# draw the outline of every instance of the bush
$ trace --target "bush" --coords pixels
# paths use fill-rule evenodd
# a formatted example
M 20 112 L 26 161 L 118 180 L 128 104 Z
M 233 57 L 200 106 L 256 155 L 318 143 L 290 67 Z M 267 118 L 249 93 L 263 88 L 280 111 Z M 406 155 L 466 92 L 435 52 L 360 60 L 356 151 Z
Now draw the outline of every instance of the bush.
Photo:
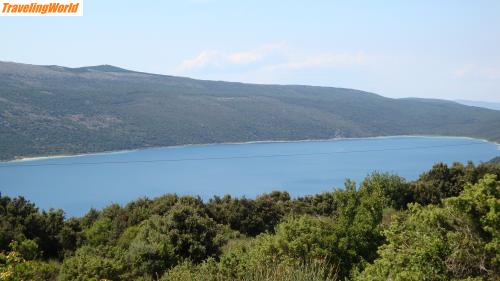
M 61 266 L 60 277 L 60 281 L 95 281 L 104 279 L 117 281 L 122 280 L 129 280 L 129 272 L 131 265 L 127 257 L 126 251 L 116 247 L 100 245 L 98 246 L 84 246 L 78 249 L 73 256 L 66 258 Z
M 222 242 L 219 238 L 218 233 L 221 228 L 212 220 L 198 210 L 191 206 L 181 205 L 176 205 L 172 209 L 166 216 L 161 216 L 155 215 L 150 219 L 142 223 L 136 236 L 130 244 L 129 253 L 138 271 L 142 273 L 146 273 L 154 276 L 162 273 L 169 268 L 184 260 L 188 260 L 193 262 L 198 263 L 209 257 L 216 256 L 220 253 L 220 249 Z
M 209 260 L 197 266 L 189 263 L 180 264 L 169 271 L 159 280 L 164 281 L 232 281 L 236 280 L 247 281 L 330 281 L 337 280 L 336 275 L 335 268 L 323 260 L 312 261 L 305 263 L 279 263 L 275 262 L 267 264 L 258 264 L 244 272 L 240 276 L 236 277 L 232 275 L 227 275 L 214 260 Z
M 40 256 L 40 252 L 37 243 L 32 240 L 27 239 L 19 243 L 17 241 L 13 241 L 9 246 L 13 252 L 18 252 L 24 259 L 29 260 L 33 260 Z
M 275 234 L 265 234 L 258 236 L 253 247 L 251 254 L 256 263 L 263 264 L 279 261 L 291 261 L 304 262 L 308 260 L 325 259 L 331 256 L 331 248 L 335 238 L 334 228 L 334 224 L 332 220 L 328 218 L 313 217 L 308 215 L 297 217 L 290 217 L 286 219 L 276 227 Z
M 7 253 L 0 253 L 0 280 L 9 281 L 29 280 L 36 281 L 56 281 L 57 279 L 59 268 L 59 264 L 52 262 L 43 262 L 34 260 L 26 261 L 19 252 L 12 251 Z
M 489 280 L 495 280 L 500 274 L 499 266 L 500 248 L 499 242 L 500 218 L 500 182 L 495 180 L 495 176 L 487 176 L 474 185 L 467 184 L 464 190 L 459 196 L 445 200 L 443 206 L 429 205 L 424 207 L 417 204 L 411 204 L 408 211 L 397 216 L 389 228 L 384 232 L 388 242 L 379 249 L 380 257 L 354 279 L 359 280 L 442 280 L 474 278 L 485 278 Z

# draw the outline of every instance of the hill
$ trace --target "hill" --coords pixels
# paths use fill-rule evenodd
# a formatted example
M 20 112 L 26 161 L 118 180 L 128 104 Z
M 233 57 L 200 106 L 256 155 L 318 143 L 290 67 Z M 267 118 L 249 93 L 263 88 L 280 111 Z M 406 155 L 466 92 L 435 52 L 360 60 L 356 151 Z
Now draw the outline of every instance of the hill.
M 479 101 L 461 100 L 456 100 L 458 103 L 466 105 L 471 106 L 486 108 L 496 110 L 500 110 L 500 103 L 488 102 Z
M 496 164 L 500 164 L 500 156 L 498 157 L 496 157 L 490 160 L 489 163 Z
M 270 140 L 290 140 L 423 134 L 465 136 L 500 141 L 500 111 L 466 106 L 453 102 L 423 99 L 393 99 L 370 93 L 351 89 L 293 85 L 264 85 L 202 80 L 136 72 L 108 65 L 76 68 L 30 65 L 0 61 L 0 159 L 5 160 L 26 156 L 82 153 L 184 144 Z

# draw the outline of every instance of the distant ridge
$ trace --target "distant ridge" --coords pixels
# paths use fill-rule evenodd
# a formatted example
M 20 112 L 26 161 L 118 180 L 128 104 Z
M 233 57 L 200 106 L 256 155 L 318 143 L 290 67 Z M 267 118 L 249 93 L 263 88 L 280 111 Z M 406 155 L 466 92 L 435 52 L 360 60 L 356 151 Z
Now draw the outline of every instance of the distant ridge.
M 498 164 L 500 164 L 500 156 L 498 157 L 496 157 L 490 160 L 489 163 Z
M 440 104 L 448 104 L 446 105 L 455 104 L 459 104 L 458 102 L 447 100 L 438 99 L 420 98 L 410 97 L 408 98 L 401 98 L 401 100 L 406 100 L 423 102 L 427 103 Z
M 500 111 L 462 105 L 455 102 L 419 98 L 396 99 L 387 98 L 376 94 L 352 89 L 295 85 L 266 85 L 202 80 L 132 71 L 109 65 L 104 65 L 73 68 L 57 66 L 43 66 L 0 61 L 0 159 L 6 160 L 18 157 L 86 153 L 172 145 L 273 140 L 293 140 L 402 135 L 437 135 L 474 137 L 500 141 Z
M 63 67 L 55 65 L 51 65 L 46 67 L 58 71 L 67 71 L 76 73 L 89 72 L 95 71 L 100 72 L 131 72 L 131 71 L 121 68 L 110 65 L 101 65 L 85 67 L 73 68 Z
M 488 102 L 479 101 L 461 100 L 456 100 L 456 102 L 457 102 L 464 105 L 479 107 L 496 110 L 500 110 L 500 103 Z

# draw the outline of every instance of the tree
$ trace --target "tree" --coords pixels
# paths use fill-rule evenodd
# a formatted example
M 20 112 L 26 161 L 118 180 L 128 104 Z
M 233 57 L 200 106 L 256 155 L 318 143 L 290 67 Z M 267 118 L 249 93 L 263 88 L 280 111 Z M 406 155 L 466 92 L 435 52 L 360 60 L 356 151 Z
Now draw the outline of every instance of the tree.
M 218 236 L 219 226 L 199 210 L 189 205 L 178 204 L 174 206 L 166 216 L 161 216 L 155 215 L 150 219 L 143 222 L 130 245 L 129 253 L 135 265 L 140 272 L 149 274 L 154 276 L 159 274 L 183 260 L 187 260 L 198 263 L 207 258 L 207 257 L 216 256 L 220 253 L 220 247 L 223 241 L 217 240 Z
M 15 241 L 21 242 L 27 239 L 35 241 L 40 249 L 44 258 L 58 258 L 62 257 L 62 246 L 59 240 L 59 235 L 64 224 L 64 212 L 61 210 L 56 210 L 52 209 L 47 212 L 41 212 L 31 203 L 22 197 L 14 198 L 4 197 L 0 197 L 0 250 L 8 250 L 10 242 Z
M 87 244 L 94 246 L 102 245 L 110 243 L 114 236 L 113 225 L 111 219 L 107 218 L 103 218 L 97 220 L 93 223 L 91 227 L 84 230 L 83 235 Z
M 79 248 L 74 255 L 65 259 L 61 267 L 60 275 L 59 277 L 61 281 L 99 281 L 104 279 L 116 281 L 125 280 L 130 280 L 129 270 L 131 265 L 127 257 L 126 251 L 117 247 L 100 245 L 98 246 L 84 246 Z
M 80 244 L 82 244 L 82 227 L 79 219 L 73 218 L 70 219 L 65 221 L 63 226 L 58 235 L 58 239 L 63 251 L 61 255 L 62 256 L 73 253 Z
M 11 242 L 9 246 L 13 252 L 16 252 L 25 259 L 28 260 L 33 260 L 40 256 L 40 252 L 41 253 L 37 244 L 35 241 L 27 239 L 28 240 L 24 240 L 20 243 L 16 241 Z
M 340 277 L 347 277 L 354 268 L 361 267 L 367 262 L 373 261 L 376 257 L 376 250 L 383 242 L 383 238 L 381 234 L 381 228 L 382 214 L 385 203 L 385 199 L 379 185 L 367 185 L 363 186 L 357 192 L 355 183 L 348 180 L 345 185 L 345 190 L 336 193 L 337 210 L 333 217 L 335 223 L 334 230 L 336 239 L 332 245 L 332 257 L 338 264 Z
M 500 181 L 497 181 L 497 175 L 487 175 L 475 185 L 470 184 L 466 184 L 463 192 L 457 197 L 445 200 L 445 204 L 455 209 L 459 212 L 468 216 L 479 236 L 486 242 L 484 246 L 484 251 L 487 255 L 487 260 L 491 260 L 491 262 L 499 271 L 500 261 Z M 483 268 L 489 267 L 484 264 Z
M 289 212 L 291 203 L 290 195 L 286 192 L 274 191 L 270 193 L 258 196 L 255 200 L 244 198 L 238 199 L 227 195 L 221 198 L 215 197 L 208 202 L 207 207 L 209 215 L 216 221 L 221 224 L 228 224 L 233 229 L 247 235 L 255 236 L 266 231 L 272 231 L 284 215 Z
M 63 211 L 59 209 L 51 209 L 47 212 L 43 211 L 41 217 L 41 226 L 39 232 L 35 235 L 34 239 L 38 242 L 43 253 L 45 257 L 57 257 L 61 258 L 63 251 L 60 239 L 60 234 L 64 226 L 65 215 Z
M 275 234 L 263 234 L 258 237 L 251 251 L 251 259 L 256 260 L 253 262 L 263 264 L 282 261 L 295 261 L 305 263 L 317 259 L 326 259 L 331 256 L 331 247 L 335 240 L 334 223 L 330 218 L 322 217 L 315 217 L 307 215 L 297 217 L 288 217 L 276 227 Z
M 0 196 L 0 250 L 7 250 L 11 241 L 21 241 L 27 238 L 30 239 L 34 239 L 41 230 L 42 225 L 41 218 L 35 205 L 22 197 L 14 198 Z
M 376 257 L 376 248 L 384 242 L 380 232 L 380 226 L 385 199 L 382 195 L 382 191 L 379 185 L 365 185 L 358 191 L 354 182 L 347 181 L 344 190 L 338 190 L 332 193 L 337 211 L 330 217 L 320 217 L 307 215 L 295 217 L 288 217 L 277 226 L 274 234 L 269 233 L 258 236 L 249 253 L 248 261 L 244 259 L 240 263 L 261 264 L 269 264 L 273 262 L 292 262 L 307 263 L 314 260 L 323 259 L 335 267 L 340 277 L 348 277 L 353 268 L 362 267 L 364 263 L 373 261 Z M 228 254 L 226 253 L 221 259 L 221 262 Z
M 418 204 L 409 204 L 409 210 L 396 217 L 390 227 L 385 232 L 387 243 L 379 249 L 380 257 L 354 279 L 359 280 L 439 280 L 462 279 L 479 277 L 494 280 L 499 276 L 499 263 L 500 193 L 500 182 L 495 180 L 495 176 L 487 176 L 474 185 L 467 184 L 459 196 L 444 200 L 444 206 L 434 205 L 422 206 Z
M 387 173 L 373 173 L 366 177 L 361 184 L 362 188 L 376 188 L 381 190 L 382 194 L 386 201 L 384 207 L 391 207 L 397 210 L 405 209 L 407 204 L 413 201 L 410 185 L 401 177 L 396 175 L 392 175 Z
M 422 205 L 433 204 L 440 204 L 442 199 L 450 197 L 458 196 L 463 189 L 466 183 L 475 184 L 486 175 L 489 174 L 500 176 L 500 166 L 487 163 L 483 163 L 477 166 L 470 162 L 465 166 L 460 163 L 455 163 L 450 167 L 443 163 L 436 164 L 427 172 L 422 174 L 417 181 L 413 182 L 411 185 L 413 201 Z
M 53 281 L 57 280 L 59 268 L 57 263 L 51 262 L 44 262 L 36 260 L 28 260 L 24 258 L 22 253 L 17 251 L 19 249 L 24 252 L 28 251 L 27 254 L 31 255 L 30 259 L 33 258 L 37 251 L 36 244 L 30 240 L 25 240 L 31 242 L 25 242 L 23 246 L 14 241 L 10 246 L 14 250 L 7 252 L 0 252 L 0 280 L 7 281 L 18 281 L 22 280 L 41 281 Z

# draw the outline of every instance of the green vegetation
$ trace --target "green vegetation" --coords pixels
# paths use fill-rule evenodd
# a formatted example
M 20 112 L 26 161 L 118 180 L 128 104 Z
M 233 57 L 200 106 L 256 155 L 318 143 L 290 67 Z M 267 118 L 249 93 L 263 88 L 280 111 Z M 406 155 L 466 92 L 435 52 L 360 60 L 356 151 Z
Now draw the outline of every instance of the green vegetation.
M 8 160 L 16 157 L 97 152 L 171 145 L 269 140 L 292 140 L 401 135 L 444 135 L 478 137 L 495 141 L 500 141 L 500 111 L 466 106 L 454 102 L 420 99 L 392 99 L 357 90 L 327 87 L 263 85 L 198 80 L 129 71 L 110 66 L 67 68 L 55 66 L 40 66 L 0 62 L 0 160 Z
M 123 206 L 111 205 L 99 211 L 92 209 L 84 217 L 65 219 L 61 210 L 39 211 L 33 204 L 22 198 L 0 197 L 0 280 L 176 280 L 383 280 L 498 280 L 500 273 L 500 166 L 486 163 L 480 165 L 455 163 L 451 167 L 440 163 L 411 183 L 398 176 L 384 173 L 373 173 L 358 185 L 348 180 L 343 188 L 320 194 L 293 199 L 285 192 L 276 191 L 259 196 L 255 199 L 224 197 L 215 197 L 205 203 L 198 197 L 166 195 L 154 199 L 142 198 Z

